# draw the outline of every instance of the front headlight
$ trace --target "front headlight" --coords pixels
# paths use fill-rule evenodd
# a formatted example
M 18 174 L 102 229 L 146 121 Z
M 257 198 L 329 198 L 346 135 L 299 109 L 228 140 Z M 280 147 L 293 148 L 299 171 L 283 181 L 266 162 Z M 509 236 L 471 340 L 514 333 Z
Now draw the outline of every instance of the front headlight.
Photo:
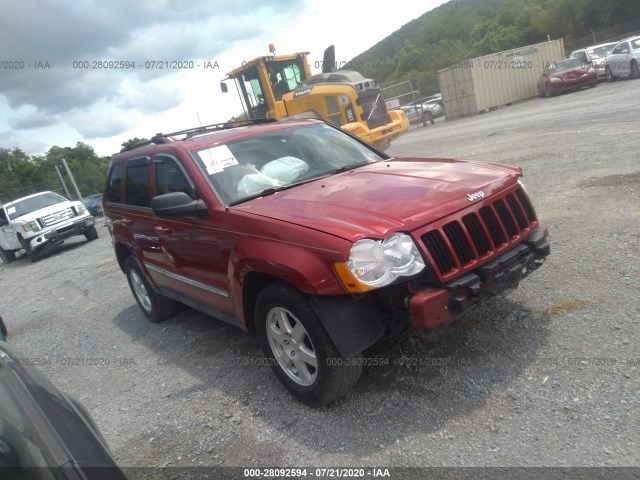
M 561 82 L 562 82 L 562 79 L 558 77 L 550 77 L 550 82 L 554 83 Z
M 411 276 L 420 272 L 426 266 L 415 244 L 409 235 L 402 233 L 395 233 L 383 241 L 368 239 L 364 239 L 355 243 L 351 249 L 348 265 L 349 270 L 356 280 L 367 286 L 375 288 L 389 285 L 399 277 L 404 276 Z
M 76 207 L 77 215 L 80 216 L 81 216 L 87 213 L 87 211 L 86 207 L 82 204 L 77 204 Z
M 27 233 L 32 232 L 37 232 L 41 230 L 39 226 L 36 221 L 32 221 L 25 223 L 22 227 L 23 231 Z

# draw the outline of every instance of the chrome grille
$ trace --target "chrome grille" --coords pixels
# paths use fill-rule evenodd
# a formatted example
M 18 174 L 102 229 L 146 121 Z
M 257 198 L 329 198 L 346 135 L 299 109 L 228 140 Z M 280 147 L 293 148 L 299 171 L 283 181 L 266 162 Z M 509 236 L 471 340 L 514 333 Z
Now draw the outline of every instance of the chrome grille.
M 55 225 L 63 222 L 74 217 L 74 212 L 70 207 L 68 208 L 48 215 L 38 218 L 43 227 L 47 227 Z

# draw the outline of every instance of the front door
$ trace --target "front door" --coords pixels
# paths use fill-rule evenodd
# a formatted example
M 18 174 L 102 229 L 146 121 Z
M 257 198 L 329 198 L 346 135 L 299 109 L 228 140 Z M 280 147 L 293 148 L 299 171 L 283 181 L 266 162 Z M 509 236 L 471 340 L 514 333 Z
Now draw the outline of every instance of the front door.
M 158 284 L 166 286 L 175 292 L 206 306 L 230 314 L 232 309 L 227 271 L 229 247 L 213 224 L 217 213 L 210 208 L 208 218 L 188 217 L 156 217 L 153 236 L 157 241 L 158 248 L 154 249 L 146 266 Z M 156 194 L 160 195 L 173 192 L 184 192 L 194 200 L 199 198 L 194 183 L 178 159 L 173 156 L 161 154 L 153 158 L 153 173 Z
M 16 250 L 22 248 L 17 238 L 16 233 L 14 227 L 9 224 L 9 218 L 4 208 L 0 208 L 0 247 L 4 250 Z

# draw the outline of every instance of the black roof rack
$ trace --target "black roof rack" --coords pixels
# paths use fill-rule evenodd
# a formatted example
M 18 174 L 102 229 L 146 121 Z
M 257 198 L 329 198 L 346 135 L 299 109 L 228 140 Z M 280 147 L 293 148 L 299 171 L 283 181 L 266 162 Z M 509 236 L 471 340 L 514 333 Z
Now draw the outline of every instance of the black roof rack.
M 121 153 L 152 144 L 158 144 L 171 143 L 172 141 L 169 137 L 181 135 L 185 135 L 185 139 L 212 132 L 240 127 L 248 125 L 263 124 L 278 121 L 274 118 L 259 118 L 257 119 L 252 119 L 226 122 L 201 126 L 165 134 L 161 133 L 155 134 L 151 139 L 134 142 L 122 148 Z

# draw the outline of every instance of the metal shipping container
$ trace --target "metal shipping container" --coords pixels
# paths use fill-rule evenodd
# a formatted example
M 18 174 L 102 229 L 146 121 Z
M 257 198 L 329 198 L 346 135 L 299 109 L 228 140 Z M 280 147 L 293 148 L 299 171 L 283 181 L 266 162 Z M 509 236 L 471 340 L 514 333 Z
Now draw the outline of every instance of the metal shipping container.
M 545 65 L 565 58 L 563 40 L 559 39 L 467 60 L 438 71 L 438 78 L 447 120 L 477 114 L 538 95 L 537 81 Z

